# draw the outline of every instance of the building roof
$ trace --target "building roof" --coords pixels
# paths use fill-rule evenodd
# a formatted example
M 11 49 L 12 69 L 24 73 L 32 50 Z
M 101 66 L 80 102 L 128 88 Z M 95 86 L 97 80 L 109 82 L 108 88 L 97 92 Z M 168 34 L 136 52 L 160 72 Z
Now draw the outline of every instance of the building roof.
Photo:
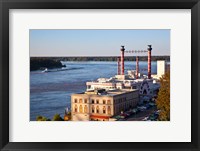
M 75 94 L 72 95 L 80 95 L 78 94 L 83 95 L 99 96 L 114 96 L 118 95 L 132 92 L 137 91 L 139 90 L 135 89 L 121 89 L 107 90 L 107 91 L 103 89 L 100 89 L 96 90 L 92 90 L 88 91 Z

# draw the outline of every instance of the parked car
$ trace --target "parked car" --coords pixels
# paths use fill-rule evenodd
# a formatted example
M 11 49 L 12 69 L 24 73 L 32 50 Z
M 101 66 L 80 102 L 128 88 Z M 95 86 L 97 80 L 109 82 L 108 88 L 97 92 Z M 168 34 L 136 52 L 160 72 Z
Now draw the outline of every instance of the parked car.
M 158 118 L 158 116 L 153 114 L 151 114 L 148 119 L 152 121 L 156 121 Z
M 137 107 L 137 108 L 139 111 L 143 111 L 147 109 L 145 106 L 139 106 L 141 107 Z
M 145 105 L 146 109 L 150 109 L 148 108 L 152 107 L 148 104 Z
M 129 115 L 125 113 L 121 114 L 120 113 L 120 118 L 124 119 L 128 117 Z
M 132 115 L 134 113 L 131 111 L 124 112 L 129 115 L 128 116 Z
M 141 120 L 143 121 L 147 121 L 149 117 L 147 117 L 149 116 L 145 117 Z
M 139 112 L 140 111 L 136 108 L 135 107 L 132 111 L 134 115 L 135 114 Z
M 152 102 L 148 104 L 152 107 L 157 105 L 156 104 Z

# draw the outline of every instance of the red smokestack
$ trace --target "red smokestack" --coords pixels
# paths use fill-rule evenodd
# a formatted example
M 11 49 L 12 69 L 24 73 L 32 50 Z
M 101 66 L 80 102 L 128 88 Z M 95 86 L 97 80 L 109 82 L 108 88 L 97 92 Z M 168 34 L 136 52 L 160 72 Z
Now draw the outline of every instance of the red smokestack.
M 121 73 L 120 66 L 121 68 L 120 63 L 120 57 L 117 58 L 118 66 L 118 75 L 122 74 Z
M 124 46 L 121 46 L 121 75 L 124 75 L 124 53 L 125 49 Z
M 148 45 L 148 79 L 151 79 L 151 49 L 152 51 L 151 45 Z
M 137 55 L 136 60 L 136 79 L 138 79 L 139 67 L 139 57 Z

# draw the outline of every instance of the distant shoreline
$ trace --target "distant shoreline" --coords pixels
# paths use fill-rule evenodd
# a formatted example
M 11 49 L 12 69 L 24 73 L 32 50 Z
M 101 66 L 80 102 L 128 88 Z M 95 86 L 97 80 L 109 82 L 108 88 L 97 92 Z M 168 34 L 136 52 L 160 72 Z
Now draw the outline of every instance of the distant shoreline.
M 39 70 L 47 68 L 51 69 L 56 68 L 61 68 L 66 66 L 64 65 L 62 65 L 61 61 L 80 61 L 78 62 L 85 61 L 83 62 L 88 61 L 117 61 L 118 56 L 100 57 L 87 57 L 83 56 L 85 57 L 30 57 L 30 71 Z M 152 56 L 151 59 L 152 61 L 163 60 L 167 61 L 168 63 L 170 60 L 170 56 Z M 124 61 L 135 61 L 136 59 L 136 57 L 134 56 L 126 56 L 124 59 Z M 139 56 L 139 61 L 147 61 L 147 56 Z
M 80 57 L 82 56 L 77 57 L 73 57 L 74 56 L 70 57 L 30 57 L 30 60 L 47 60 L 45 59 L 56 61 L 56 62 L 59 61 L 117 61 L 118 56 L 98 56 L 100 57 L 96 56 L 86 56 Z M 162 60 L 170 61 L 170 56 L 151 56 L 151 60 L 153 61 Z M 125 56 L 125 61 L 134 61 L 136 60 L 136 56 Z M 142 61 L 147 61 L 147 56 L 139 56 L 139 60 Z

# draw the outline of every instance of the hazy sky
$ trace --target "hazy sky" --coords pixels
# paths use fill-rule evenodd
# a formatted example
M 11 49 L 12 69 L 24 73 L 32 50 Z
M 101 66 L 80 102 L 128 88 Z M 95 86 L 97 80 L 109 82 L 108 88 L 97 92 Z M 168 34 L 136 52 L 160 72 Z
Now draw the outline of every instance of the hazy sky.
M 30 30 L 30 56 L 120 56 L 120 45 L 124 45 L 126 50 L 147 50 L 147 45 L 151 44 L 153 49 L 152 51 L 152 55 L 170 55 L 170 30 L 70 30 L 37 30 L 33 29 L 35 30 Z M 124 54 L 129 56 L 134 54 Z

